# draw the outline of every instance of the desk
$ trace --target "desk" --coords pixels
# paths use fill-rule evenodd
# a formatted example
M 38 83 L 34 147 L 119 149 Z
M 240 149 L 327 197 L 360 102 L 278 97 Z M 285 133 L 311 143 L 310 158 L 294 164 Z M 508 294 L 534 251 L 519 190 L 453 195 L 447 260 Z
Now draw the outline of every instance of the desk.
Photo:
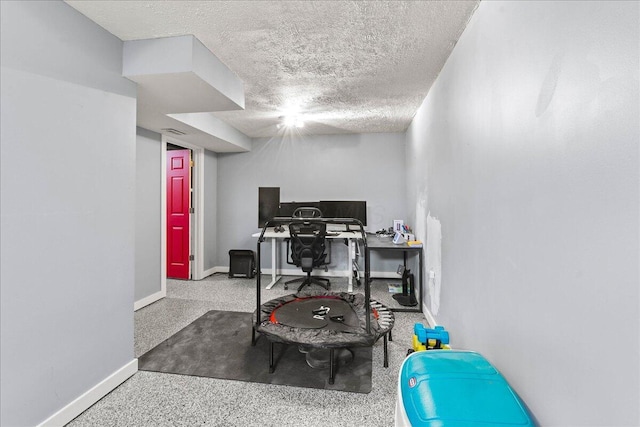
M 365 256 L 370 259 L 370 251 L 402 251 L 404 266 L 406 267 L 408 253 L 412 253 L 417 254 L 419 258 L 418 289 L 418 306 L 415 308 L 393 308 L 389 307 L 392 311 L 399 312 L 422 312 L 423 280 L 423 248 L 421 247 L 410 246 L 405 243 L 399 244 L 394 244 L 391 237 L 381 237 L 377 235 L 367 234 L 367 247 Z
M 365 258 L 370 260 L 370 253 L 373 251 L 402 251 L 403 255 L 403 261 L 406 268 L 407 258 L 409 253 L 417 254 L 419 258 L 418 287 L 417 291 L 418 295 L 418 306 L 415 308 L 389 308 L 393 311 L 398 312 L 422 312 L 423 282 L 423 247 L 410 246 L 405 243 L 399 244 L 394 244 L 391 237 L 381 237 L 375 234 L 367 234 L 367 242 L 365 254 Z M 291 238 L 288 229 L 285 225 L 285 231 L 281 232 L 275 232 L 272 228 L 268 228 L 265 232 L 263 238 L 271 240 L 271 263 L 272 267 L 271 280 L 265 289 L 270 289 L 278 282 L 281 277 L 277 273 L 278 266 L 277 247 L 277 241 Z M 348 242 L 349 263 L 348 280 L 348 292 L 353 292 L 353 272 L 356 250 L 355 246 L 362 237 L 359 232 L 328 232 L 326 237 L 329 239 L 346 239 Z M 259 238 L 261 233 L 253 233 L 252 237 Z M 362 270 L 358 267 L 358 271 Z
M 289 239 L 290 235 L 287 226 L 284 226 L 285 231 L 281 232 L 275 232 L 273 228 L 268 228 L 264 234 L 264 238 L 271 240 L 271 255 L 272 277 L 271 281 L 266 287 L 266 289 L 271 289 L 279 280 L 281 276 L 277 275 L 278 264 L 277 249 L 277 242 L 285 239 Z M 350 269 L 348 271 L 348 292 L 353 292 L 353 276 L 352 272 L 354 257 L 356 240 L 362 237 L 361 236 L 360 232 L 345 232 L 347 231 L 337 232 L 327 231 L 326 239 L 346 239 L 348 243 L 349 262 L 348 265 Z M 260 237 L 261 232 L 252 234 L 252 237 L 256 238 Z

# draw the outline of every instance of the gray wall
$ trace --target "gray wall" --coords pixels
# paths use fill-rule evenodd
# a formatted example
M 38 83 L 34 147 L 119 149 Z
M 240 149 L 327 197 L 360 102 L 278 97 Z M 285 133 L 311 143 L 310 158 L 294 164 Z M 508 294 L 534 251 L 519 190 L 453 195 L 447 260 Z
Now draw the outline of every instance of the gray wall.
M 216 263 L 217 255 L 217 220 L 218 216 L 217 211 L 217 168 L 217 154 L 211 151 L 205 150 L 204 155 L 204 219 L 203 217 L 204 227 L 203 233 L 204 237 L 204 243 L 203 270 L 208 270 L 219 265 Z
M 161 203 L 161 171 L 162 149 L 161 135 L 143 128 L 136 128 L 136 188 L 135 203 L 136 209 L 135 232 L 135 289 L 134 296 L 137 301 L 161 291 L 161 215 L 163 207 Z
M 256 249 L 256 239 L 250 235 L 258 231 L 258 187 L 280 187 L 280 201 L 366 200 L 368 213 L 368 231 L 392 226 L 393 219 L 404 218 L 406 209 L 404 183 L 404 133 L 378 134 L 366 134 L 282 137 L 269 139 L 255 139 L 252 152 L 218 155 L 218 225 L 217 265 L 228 266 L 228 250 L 233 249 Z M 344 245 L 334 243 L 331 269 L 347 269 L 347 254 Z M 270 268 L 270 245 L 263 245 L 263 267 Z M 398 263 L 393 260 L 392 272 Z
M 544 425 L 581 426 L 640 425 L 639 402 L 639 159 L 639 2 L 502 2 L 482 1 L 407 133 L 407 169 L 409 212 L 416 222 L 425 223 L 427 214 L 440 222 L 442 233 L 442 270 L 438 322 L 450 330 L 454 347 L 480 351 L 502 371 Z
M 135 85 L 121 77 L 122 43 L 61 1 L 2 2 L 0 6 L 1 52 L 1 194 L 0 227 L 2 231 L 0 263 L 0 326 L 1 425 L 5 426 L 36 425 L 133 360 L 135 141 Z

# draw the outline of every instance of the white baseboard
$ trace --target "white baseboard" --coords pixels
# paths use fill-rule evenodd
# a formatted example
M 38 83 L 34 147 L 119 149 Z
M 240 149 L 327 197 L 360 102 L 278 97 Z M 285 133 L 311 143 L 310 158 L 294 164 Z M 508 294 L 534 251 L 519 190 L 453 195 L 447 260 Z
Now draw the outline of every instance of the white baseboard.
M 146 297 L 134 302 L 134 311 L 136 311 L 161 299 L 162 298 L 166 297 L 166 289 L 164 289 Z
M 212 275 L 212 274 L 219 273 L 228 273 L 229 271 L 229 267 L 227 266 L 217 266 L 206 270 L 203 273 L 203 278 L 205 278 Z
M 340 277 L 348 277 L 351 273 L 351 271 L 341 270 L 329 270 L 326 272 L 321 269 L 314 269 L 312 274 L 313 276 Z M 401 278 L 396 272 L 380 271 L 372 271 L 369 276 L 376 278 L 385 278 L 401 280 Z M 277 275 L 286 276 L 303 276 L 306 274 L 299 269 L 293 268 L 289 269 L 278 269 L 276 273 Z M 262 269 L 262 275 L 268 275 L 272 274 L 272 268 Z
M 438 325 L 433 315 L 430 311 L 425 304 L 423 304 L 422 309 L 423 314 L 424 314 L 428 324 L 431 328 L 433 328 Z
M 202 277 L 205 278 L 217 272 L 217 267 L 213 267 L 207 270 L 203 271 Z
M 371 273 L 370 271 L 370 276 L 377 279 L 381 278 L 390 279 L 394 279 L 400 281 L 402 281 L 402 276 L 398 275 L 396 272 L 384 271 L 372 271 Z
M 347 277 L 347 271 L 342 271 L 330 270 L 325 272 L 323 269 L 314 269 L 312 273 L 313 276 L 339 277 Z M 282 276 L 305 276 L 306 274 L 301 269 L 297 268 L 286 268 L 282 269 L 277 269 L 275 274 Z M 272 274 L 272 269 L 262 269 L 262 274 Z
M 71 421 L 133 375 L 138 371 L 138 359 L 136 358 L 119 369 L 96 385 L 67 405 L 40 424 L 39 427 L 58 426 L 63 426 Z

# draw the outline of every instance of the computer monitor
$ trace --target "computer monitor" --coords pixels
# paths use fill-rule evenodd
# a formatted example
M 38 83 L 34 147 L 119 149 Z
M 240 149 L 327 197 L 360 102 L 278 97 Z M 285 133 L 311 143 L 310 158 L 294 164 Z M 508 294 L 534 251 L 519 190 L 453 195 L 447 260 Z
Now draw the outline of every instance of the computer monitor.
M 319 206 L 324 218 L 353 218 L 361 221 L 363 225 L 367 226 L 367 216 L 366 201 L 320 201 Z
M 259 187 L 258 192 L 258 223 L 259 221 L 258 227 L 263 228 L 266 222 L 271 220 L 276 216 L 278 216 L 280 201 L 280 187 Z

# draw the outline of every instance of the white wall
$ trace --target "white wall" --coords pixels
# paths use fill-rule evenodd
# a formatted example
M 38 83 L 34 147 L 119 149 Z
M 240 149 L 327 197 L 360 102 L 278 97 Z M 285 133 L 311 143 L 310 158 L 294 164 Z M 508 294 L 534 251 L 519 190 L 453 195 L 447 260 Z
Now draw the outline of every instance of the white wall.
M 37 425 L 109 376 L 134 362 L 133 344 L 135 175 L 135 85 L 121 77 L 122 42 L 60 1 L 2 2 L 0 6 L 1 51 L 1 194 L 0 227 L 2 231 L 0 263 L 0 375 L 2 379 L 0 388 L 1 426 Z
M 258 231 L 258 187 L 280 187 L 280 201 L 363 200 L 367 201 L 368 219 L 368 231 L 392 226 L 393 219 L 405 218 L 404 134 L 395 133 L 365 134 L 310 136 L 285 136 L 271 139 L 263 138 L 254 140 L 252 152 L 218 155 L 218 232 L 217 265 L 228 266 L 230 249 L 256 249 L 256 239 L 250 235 Z M 348 258 L 345 245 L 334 243 L 333 248 L 331 269 L 346 270 Z M 270 268 L 270 245 L 263 245 L 263 268 Z M 390 267 L 393 273 L 398 263 L 395 259 Z M 380 269 L 387 268 L 377 264 Z
M 161 202 L 161 180 L 162 146 L 161 135 L 143 128 L 136 128 L 136 191 L 135 200 L 136 210 L 135 233 L 135 301 L 139 301 L 161 291 L 161 213 L 164 208 Z
M 204 229 L 203 231 L 204 239 L 203 269 L 206 271 L 218 266 L 216 263 L 217 255 L 217 242 L 218 238 L 217 231 L 217 220 L 218 216 L 217 211 L 218 207 L 217 198 L 217 154 L 211 151 L 205 150 L 204 155 L 204 195 L 203 199 L 204 207 L 204 219 L 203 217 Z
M 425 235 L 428 215 L 442 227 L 442 272 L 439 304 L 432 305 L 434 294 L 429 295 L 428 306 L 439 306 L 435 319 L 450 330 L 454 347 L 478 350 L 500 369 L 544 425 L 569 426 L 640 425 L 639 272 L 639 61 L 639 2 L 528 2 L 482 1 L 407 133 L 407 171 L 409 213 Z

